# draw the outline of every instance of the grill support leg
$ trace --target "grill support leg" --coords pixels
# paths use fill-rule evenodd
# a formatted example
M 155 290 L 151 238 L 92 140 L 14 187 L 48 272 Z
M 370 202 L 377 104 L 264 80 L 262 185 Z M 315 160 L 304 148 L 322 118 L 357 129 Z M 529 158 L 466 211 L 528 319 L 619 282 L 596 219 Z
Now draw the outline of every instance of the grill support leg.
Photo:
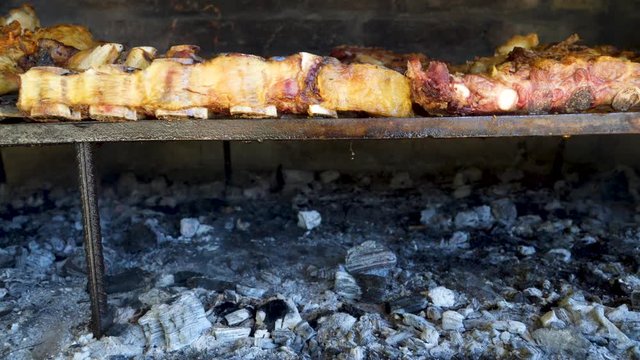
M 230 141 L 226 140 L 222 141 L 223 146 L 224 168 L 225 186 L 229 186 L 231 184 L 232 174 L 232 167 L 231 156 Z
M 108 324 L 108 317 L 107 300 L 104 285 L 104 264 L 96 184 L 93 152 L 95 146 L 90 143 L 77 143 L 75 146 L 79 177 L 79 185 L 81 197 L 84 235 L 84 243 L 87 267 L 88 283 L 91 307 L 91 322 L 90 327 L 95 337 L 100 337 Z

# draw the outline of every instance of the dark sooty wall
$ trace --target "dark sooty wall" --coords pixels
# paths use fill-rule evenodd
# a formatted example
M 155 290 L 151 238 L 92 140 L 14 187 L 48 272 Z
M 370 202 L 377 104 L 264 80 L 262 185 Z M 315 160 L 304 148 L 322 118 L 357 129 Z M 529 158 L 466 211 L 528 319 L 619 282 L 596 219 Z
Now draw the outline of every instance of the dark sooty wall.
M 198 44 L 206 53 L 225 52 L 244 52 L 265 55 L 281 55 L 303 50 L 318 53 L 327 53 L 333 46 L 347 43 L 380 46 L 399 51 L 417 51 L 448 60 L 460 61 L 478 54 L 489 54 L 496 45 L 515 33 L 538 32 L 544 42 L 558 41 L 576 31 L 590 43 L 606 43 L 629 48 L 640 48 L 640 39 L 636 31 L 640 18 L 640 0 L 383 0 L 304 0 L 300 1 L 270 0 L 257 1 L 241 0 L 32 0 L 45 25 L 63 22 L 79 23 L 88 26 L 101 39 L 122 43 L 129 46 L 151 45 L 163 50 L 171 44 Z M 21 4 L 22 0 L 3 0 L 0 4 L 2 12 Z

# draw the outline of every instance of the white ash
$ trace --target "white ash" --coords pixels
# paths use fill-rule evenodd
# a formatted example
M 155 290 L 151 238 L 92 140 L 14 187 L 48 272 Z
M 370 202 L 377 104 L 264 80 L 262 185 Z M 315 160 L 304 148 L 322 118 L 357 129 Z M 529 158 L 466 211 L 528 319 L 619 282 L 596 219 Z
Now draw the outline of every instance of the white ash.
M 472 171 L 456 180 L 414 181 L 415 188 L 389 191 L 389 178 L 368 174 L 335 178 L 336 174 L 303 172 L 290 177 L 284 191 L 277 194 L 266 180 L 277 176 L 255 176 L 228 189 L 226 200 L 222 200 L 223 182 L 193 186 L 160 178 L 145 184 L 131 175 L 122 177 L 119 185 L 103 184 L 100 198 L 107 273 L 112 276 L 139 267 L 146 274 L 131 285 L 125 277 L 120 284 L 108 284 L 110 305 L 114 311 L 114 324 L 100 340 L 87 336 L 88 309 L 78 190 L 7 191 L 9 204 L 0 206 L 7 215 L 0 219 L 0 325 L 0 357 L 19 358 L 187 358 L 377 358 L 632 358 L 639 355 L 640 292 L 635 258 L 640 256 L 637 242 L 640 237 L 636 205 L 609 201 L 596 193 L 600 180 L 567 179 L 554 188 L 532 187 L 505 176 L 504 183 L 482 186 Z M 211 327 L 196 336 L 184 329 L 180 331 L 191 343 L 171 352 L 163 335 L 161 345 L 152 350 L 138 318 L 157 314 L 158 306 L 171 307 L 184 294 L 193 294 Z M 323 214 L 322 230 L 302 233 L 296 229 L 297 210 L 313 209 Z M 428 291 L 442 284 L 456 284 L 452 308 L 431 300 Z M 143 224 L 151 238 L 137 243 L 126 235 L 132 224 Z M 179 226 L 182 219 L 196 219 L 199 226 L 190 238 L 183 236 Z M 193 318 L 185 306 L 165 313 L 172 319 Z M 465 211 L 473 221 L 460 229 L 453 219 Z M 466 193 L 463 201 L 457 201 L 451 190 Z M 182 340 L 169 337 L 169 344 L 180 344 Z M 135 246 L 123 246 L 123 239 L 130 239 Z M 494 176 L 482 176 L 487 184 Z
M 531 246 L 520 245 L 519 247 L 518 245 L 518 251 L 521 255 L 528 256 L 534 255 L 536 252 L 536 251 L 535 247 Z
M 240 294 L 248 297 L 255 298 L 260 298 L 265 294 L 266 290 L 261 288 L 252 287 L 240 284 L 236 284 L 236 291 Z
M 251 327 L 217 327 L 212 330 L 212 334 L 213 334 L 216 340 L 223 342 L 232 342 L 241 339 L 249 337 L 251 331 Z
M 375 241 L 367 241 L 359 245 L 348 250 L 345 262 L 346 269 L 351 273 L 356 274 L 367 274 L 385 276 L 397 263 L 396 255 Z
M 445 330 L 462 330 L 464 327 L 463 321 L 465 316 L 453 310 L 448 310 L 442 313 L 442 328 Z
M 571 253 L 569 250 L 562 248 L 555 248 L 557 249 L 553 249 L 549 250 L 548 254 L 554 256 L 556 256 L 564 262 L 569 262 L 571 259 Z
M 335 282 L 334 289 L 335 293 L 347 299 L 351 300 L 355 300 L 359 299 L 362 294 L 362 292 L 355 279 L 352 275 L 350 275 L 341 265 L 335 273 Z
M 252 315 L 250 311 L 246 309 L 241 309 L 236 311 L 235 311 L 226 315 L 224 317 L 228 325 L 232 326 L 237 325 L 250 318 Z
M 339 312 L 319 320 L 319 327 L 316 338 L 318 342 L 329 348 L 334 348 L 338 350 L 344 350 L 350 348 L 349 343 L 343 340 L 351 330 L 355 324 L 357 320 L 356 318 L 348 314 Z
M 177 350 L 189 345 L 195 341 L 203 332 L 211 328 L 212 324 L 206 319 L 204 309 L 200 301 L 194 294 L 188 292 L 183 294 L 170 304 L 165 304 L 155 305 L 142 317 L 137 321 L 143 328 L 148 344 L 149 348 L 164 347 L 169 351 Z
M 321 216 L 319 212 L 314 210 L 308 211 L 300 211 L 298 214 L 298 226 L 306 230 L 311 230 L 319 226 L 320 226 L 322 220 Z
M 437 210 L 434 208 L 427 208 L 423 210 L 422 210 L 420 214 L 420 222 L 424 225 L 429 225 L 437 213 Z
M 445 247 L 454 249 L 458 248 L 463 249 L 469 247 L 469 240 L 470 236 L 468 232 L 460 231 L 455 231 L 452 235 L 443 245 Z
M 480 228 L 487 229 L 491 227 L 494 221 L 490 206 L 483 205 L 468 211 L 459 212 L 455 217 L 454 223 L 456 228 L 461 229 L 471 229 Z
M 191 238 L 195 236 L 200 226 L 200 222 L 195 218 L 183 218 L 180 222 L 180 235 L 186 238 Z
M 456 297 L 455 293 L 451 290 L 443 286 L 439 286 L 429 290 L 428 295 L 432 303 L 436 306 L 443 308 L 449 308 L 455 306 Z
M 166 302 L 172 298 L 172 295 L 168 292 L 158 288 L 153 288 L 147 292 L 143 293 L 138 296 L 138 300 L 144 305 L 151 306 L 161 304 Z

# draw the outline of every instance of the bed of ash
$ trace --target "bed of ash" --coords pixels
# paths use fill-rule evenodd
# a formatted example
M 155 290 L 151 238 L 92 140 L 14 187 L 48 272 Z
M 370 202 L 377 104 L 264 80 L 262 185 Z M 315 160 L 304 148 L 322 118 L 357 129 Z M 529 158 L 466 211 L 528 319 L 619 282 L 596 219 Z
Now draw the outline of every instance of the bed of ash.
M 0 214 L 0 358 L 22 359 L 57 358 L 81 359 L 184 358 L 259 359 L 515 358 L 522 359 L 601 359 L 640 358 L 640 234 L 639 181 L 632 169 L 621 168 L 610 172 L 585 176 L 573 174 L 553 183 L 513 170 L 487 175 L 476 169 L 463 169 L 450 179 L 411 179 L 407 173 L 348 176 L 333 172 L 285 171 L 236 183 L 225 191 L 223 183 L 201 184 L 170 183 L 162 177 L 143 182 L 129 174 L 102 186 L 100 199 L 109 303 L 113 324 L 102 339 L 94 339 L 88 329 L 89 311 L 78 192 L 74 189 L 45 188 L 33 191 L 4 188 Z

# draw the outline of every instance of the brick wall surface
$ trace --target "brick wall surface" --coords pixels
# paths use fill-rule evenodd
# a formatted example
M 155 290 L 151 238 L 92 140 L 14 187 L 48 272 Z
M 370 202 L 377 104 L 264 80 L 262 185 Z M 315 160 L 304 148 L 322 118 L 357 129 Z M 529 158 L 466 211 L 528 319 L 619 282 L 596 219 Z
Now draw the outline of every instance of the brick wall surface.
M 99 38 L 129 45 L 151 45 L 163 50 L 172 44 L 191 43 L 201 46 L 205 54 L 221 52 L 244 52 L 270 56 L 305 50 L 325 54 L 334 46 L 346 43 L 386 47 L 393 50 L 425 52 L 431 56 L 452 61 L 460 61 L 479 54 L 490 54 L 497 44 L 516 33 L 538 32 L 544 41 L 558 41 L 576 31 L 589 43 L 607 43 L 627 48 L 640 48 L 640 38 L 636 34 L 637 25 L 640 21 L 640 0 L 375 0 L 303 0 L 297 1 L 275 0 L 128 0 L 31 0 L 45 25 L 63 22 L 79 23 L 89 26 Z M 1 12 L 22 4 L 21 0 L 5 0 L 0 3 Z

